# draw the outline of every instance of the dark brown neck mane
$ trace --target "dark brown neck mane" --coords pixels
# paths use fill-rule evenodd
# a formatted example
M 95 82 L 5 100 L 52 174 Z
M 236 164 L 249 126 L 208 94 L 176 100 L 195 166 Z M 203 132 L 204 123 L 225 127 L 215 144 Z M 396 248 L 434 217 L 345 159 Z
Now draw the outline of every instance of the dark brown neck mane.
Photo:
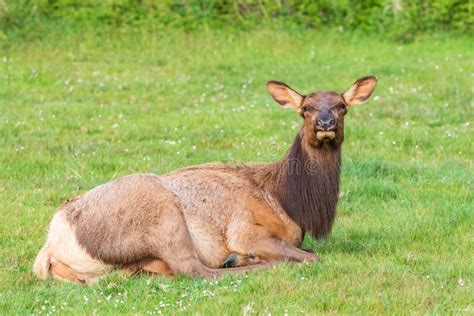
M 313 237 L 320 238 L 331 232 L 332 224 L 335 217 L 339 191 L 339 184 L 341 153 L 340 146 L 331 147 L 311 148 L 310 154 L 303 147 L 302 136 L 298 133 L 287 155 L 280 161 L 271 165 L 263 185 L 271 189 L 279 200 L 285 211 L 294 222 L 301 227 L 303 231 L 311 233 Z

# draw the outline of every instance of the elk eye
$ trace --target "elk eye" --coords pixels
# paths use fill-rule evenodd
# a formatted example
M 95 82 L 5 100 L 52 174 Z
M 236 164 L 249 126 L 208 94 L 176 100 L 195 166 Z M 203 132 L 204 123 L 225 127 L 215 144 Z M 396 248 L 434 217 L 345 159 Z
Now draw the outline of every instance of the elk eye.
M 346 105 L 343 103 L 341 103 L 338 107 L 339 110 L 341 111 L 345 111 L 346 109 Z
M 302 111 L 303 113 L 308 112 L 309 112 L 309 107 L 305 106 L 303 106 Z

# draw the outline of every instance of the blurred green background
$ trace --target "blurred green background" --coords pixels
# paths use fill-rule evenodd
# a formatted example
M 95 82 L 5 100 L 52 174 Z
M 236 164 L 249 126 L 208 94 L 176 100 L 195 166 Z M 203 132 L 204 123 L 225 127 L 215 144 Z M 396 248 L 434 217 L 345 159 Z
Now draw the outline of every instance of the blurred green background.
M 182 0 L 106 0 L 102 1 L 82 0 L 0 0 L 0 24 L 5 33 L 29 37 L 38 36 L 49 30 L 44 21 L 54 22 L 61 25 L 64 31 L 68 32 L 76 28 L 95 28 L 103 26 L 124 27 L 143 27 L 160 30 L 171 28 L 186 29 L 233 27 L 237 29 L 245 29 L 278 24 L 290 25 L 321 30 L 331 28 L 368 33 L 382 34 L 390 38 L 403 41 L 410 41 L 422 32 L 454 32 L 459 34 L 472 33 L 473 21 L 473 0 L 416 0 L 412 1 L 396 0 L 231 0 L 224 1 Z

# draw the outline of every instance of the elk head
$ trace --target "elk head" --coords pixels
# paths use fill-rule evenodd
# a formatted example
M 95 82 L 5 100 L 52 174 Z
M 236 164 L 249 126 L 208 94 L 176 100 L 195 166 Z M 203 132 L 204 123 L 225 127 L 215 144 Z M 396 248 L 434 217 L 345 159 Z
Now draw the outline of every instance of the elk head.
M 276 81 L 271 81 L 267 82 L 267 89 L 277 103 L 284 107 L 292 108 L 301 114 L 304 120 L 303 133 L 302 132 L 303 141 L 311 148 L 320 148 L 324 146 L 334 147 L 339 145 L 343 142 L 344 136 L 344 116 L 352 105 L 365 103 L 368 100 L 376 86 L 377 82 L 377 78 L 373 76 L 369 76 L 358 79 L 348 90 L 341 94 L 333 91 L 326 91 L 314 92 L 303 96 L 284 83 Z

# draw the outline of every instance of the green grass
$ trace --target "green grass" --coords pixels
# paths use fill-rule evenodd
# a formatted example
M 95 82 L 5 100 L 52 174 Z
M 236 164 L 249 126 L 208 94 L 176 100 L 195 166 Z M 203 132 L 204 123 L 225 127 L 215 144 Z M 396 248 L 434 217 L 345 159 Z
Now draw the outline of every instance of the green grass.
M 56 35 L 29 42 L 12 41 L 4 44 L 0 52 L 0 223 L 0 312 L 4 314 L 73 313 L 90 314 L 135 313 L 139 314 L 162 313 L 237 314 L 255 312 L 260 314 L 365 313 L 473 313 L 474 309 L 472 298 L 474 270 L 473 251 L 473 110 L 474 63 L 471 38 L 427 37 L 415 43 L 402 45 L 375 38 L 353 37 L 348 34 L 261 30 L 247 33 L 215 32 L 158 34 L 145 31 Z M 284 155 L 301 123 L 299 115 L 278 107 L 267 94 L 264 83 L 270 79 L 285 81 L 302 92 L 317 90 L 345 90 L 358 78 L 370 74 L 379 76 L 379 84 L 371 102 L 352 108 L 346 119 L 346 139 L 343 150 L 342 195 L 333 234 L 323 241 L 305 240 L 305 246 L 313 247 L 322 259 L 321 264 L 295 267 L 284 265 L 268 272 L 256 272 L 243 277 L 227 277 L 214 281 L 181 277 L 176 280 L 153 277 L 124 278 L 112 275 L 95 285 L 87 287 L 50 281 L 41 282 L 31 274 L 31 265 L 45 238 L 48 223 L 58 206 L 67 198 L 123 175 L 140 172 L 163 173 L 184 166 L 213 161 L 234 162 L 275 161 Z

